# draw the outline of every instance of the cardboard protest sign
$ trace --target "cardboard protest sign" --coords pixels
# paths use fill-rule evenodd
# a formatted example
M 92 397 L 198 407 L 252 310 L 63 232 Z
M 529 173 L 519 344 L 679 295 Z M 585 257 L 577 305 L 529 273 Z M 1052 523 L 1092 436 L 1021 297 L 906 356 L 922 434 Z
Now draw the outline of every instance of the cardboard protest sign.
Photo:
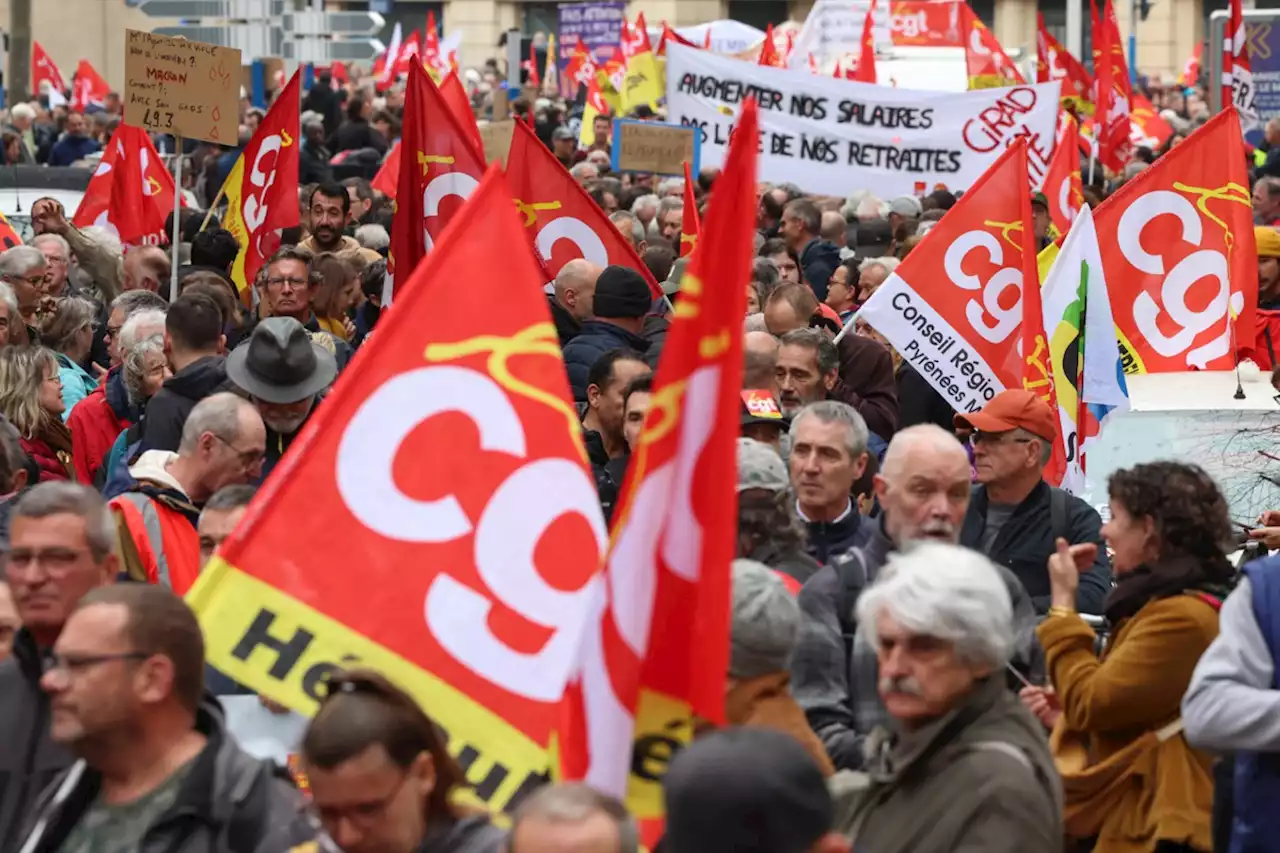
M 761 104 L 761 148 L 759 180 L 767 182 L 793 182 L 806 192 L 845 196 L 856 189 L 869 190 L 882 199 L 915 192 L 918 185 L 968 189 L 1016 138 L 1027 139 L 1029 178 L 1034 189 L 1041 185 L 1053 148 L 1060 85 L 1056 82 L 959 93 L 929 92 L 863 84 L 741 62 L 673 44 L 667 57 L 668 115 L 671 121 L 702 128 L 702 165 L 722 168 L 730 134 L 744 100 L 754 96 Z
M 162 36 L 142 31 L 126 30 L 125 119 L 131 124 L 176 136 L 235 145 L 238 137 L 238 107 L 241 54 L 239 50 Z
M 514 119 L 504 119 L 499 121 L 492 121 L 479 128 L 480 135 L 484 156 L 487 163 L 499 162 L 505 169 L 509 149 L 511 144 L 514 125 Z
M 614 171 L 629 171 L 682 176 L 685 162 L 690 163 L 693 172 L 699 171 L 700 148 L 700 135 L 694 127 L 619 119 L 614 121 L 612 152 L 612 167 Z

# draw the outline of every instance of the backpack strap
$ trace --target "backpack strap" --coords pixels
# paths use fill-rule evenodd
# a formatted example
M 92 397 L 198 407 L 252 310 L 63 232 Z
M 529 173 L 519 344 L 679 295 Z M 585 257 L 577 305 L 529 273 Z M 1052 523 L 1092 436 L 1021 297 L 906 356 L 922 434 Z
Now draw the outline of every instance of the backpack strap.
M 1052 540 L 1055 544 L 1058 538 L 1066 539 L 1070 543 L 1067 500 L 1069 495 L 1062 489 L 1050 486 L 1050 525 Z

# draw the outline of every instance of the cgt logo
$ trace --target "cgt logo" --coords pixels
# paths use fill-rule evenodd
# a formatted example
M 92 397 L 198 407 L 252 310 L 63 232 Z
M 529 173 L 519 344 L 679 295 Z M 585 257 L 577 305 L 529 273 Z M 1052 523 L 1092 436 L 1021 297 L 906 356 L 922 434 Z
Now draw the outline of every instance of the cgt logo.
M 1244 310 L 1245 296 L 1241 290 L 1229 290 L 1230 272 L 1229 255 L 1236 239 L 1228 223 L 1208 206 L 1213 201 L 1252 207 L 1248 188 L 1233 183 L 1219 188 L 1200 188 L 1174 181 L 1170 190 L 1152 190 L 1135 199 L 1120 217 L 1116 235 L 1117 245 L 1126 262 L 1136 271 L 1150 277 L 1135 298 L 1131 309 L 1136 327 L 1156 353 L 1167 358 L 1185 358 L 1186 366 L 1198 369 L 1231 352 L 1231 329 L 1226 317 Z M 1229 217 L 1235 211 L 1223 211 L 1220 205 L 1218 211 Z
M 282 150 L 293 145 L 293 138 L 283 130 L 264 139 L 258 147 L 247 177 L 247 190 L 242 205 L 242 216 L 251 239 L 261 255 L 261 232 L 269 216 L 267 197 L 276 181 Z
M 559 269 L 552 261 L 556 245 L 563 240 L 569 241 L 574 248 L 567 258 L 582 258 L 600 266 L 606 266 L 610 264 L 608 250 L 594 230 L 579 218 L 567 215 L 555 216 L 544 224 L 538 225 L 538 213 L 562 210 L 560 201 L 542 202 L 526 202 L 516 198 L 514 202 L 524 219 L 524 226 L 528 228 L 537 227 L 534 243 L 539 256 L 553 268 Z
M 477 179 L 467 173 L 451 171 L 439 174 L 425 185 L 423 193 L 423 233 L 425 250 L 429 252 L 434 244 L 431 229 L 427 227 L 427 221 L 439 215 L 442 202 L 448 197 L 453 196 L 464 201 L 474 192 L 479 183 Z M 419 150 L 416 157 L 425 177 L 432 165 L 437 164 L 448 166 L 454 164 L 455 158 L 441 155 L 428 155 Z
M 964 233 L 949 245 L 944 256 L 944 269 L 952 284 L 976 295 L 965 303 L 965 316 L 974 330 L 983 338 L 993 344 L 1003 344 L 1021 324 L 1023 276 L 1017 259 L 1022 247 L 1011 234 L 1024 230 L 1021 223 L 984 222 L 983 225 L 998 229 L 1000 237 L 988 230 L 972 230 Z M 1006 266 L 1006 249 L 1013 252 Z M 968 270 L 976 269 L 986 271 L 986 276 Z

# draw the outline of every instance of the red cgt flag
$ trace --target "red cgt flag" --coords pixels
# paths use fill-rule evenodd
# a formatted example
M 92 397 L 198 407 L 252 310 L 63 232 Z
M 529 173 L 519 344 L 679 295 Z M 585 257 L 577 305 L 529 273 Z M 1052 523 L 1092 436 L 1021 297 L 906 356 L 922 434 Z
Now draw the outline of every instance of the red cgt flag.
M 729 635 L 730 565 L 737 547 L 736 446 L 741 405 L 743 282 L 750 274 L 756 183 L 758 112 L 754 100 L 748 100 L 742 111 L 702 234 L 702 245 L 689 264 L 655 379 L 652 403 L 618 503 L 605 572 L 609 600 L 600 602 L 584 633 L 581 671 L 566 692 L 561 752 L 564 775 L 618 796 L 628 790 L 627 804 L 642 826 L 642 841 L 651 846 L 657 839 L 662 819 L 661 779 L 632 772 L 632 766 L 651 766 L 640 744 L 689 736 L 693 716 L 722 724 Z
M 67 87 L 65 80 L 57 66 L 37 40 L 32 42 L 32 90 L 38 94 L 42 91 L 42 83 L 48 82 L 52 90 L 56 90 L 60 96 L 65 94 Z
M 1192 369 L 1226 370 L 1234 366 L 1233 348 L 1242 353 L 1252 350 L 1258 283 L 1250 189 L 1241 130 L 1235 111 L 1225 109 L 1101 204 L 1094 215 L 1125 373 L 1177 372 Z
M 391 266 L 402 282 L 418 265 L 447 225 L 457 214 L 485 172 L 483 157 L 478 153 L 419 62 L 410 65 L 400 148 L 401 165 L 396 195 L 397 207 L 391 238 Z M 382 304 L 389 304 L 395 292 L 394 278 L 389 274 Z
M 1098 16 L 1095 2 L 1091 1 L 1094 67 L 1097 71 L 1095 79 L 1095 138 L 1098 151 L 1098 159 L 1104 167 L 1114 172 L 1121 171 L 1129 159 L 1132 148 L 1130 122 L 1132 110 L 1130 81 L 1114 8 L 1108 0 L 1103 18 Z
M 943 219 L 924 237 L 925 252 L 913 251 L 859 311 L 859 316 L 882 334 L 959 413 L 975 412 L 1002 390 L 1024 386 L 1024 368 L 1018 345 L 1023 339 L 1024 294 L 1032 289 L 1025 284 L 1038 285 L 1024 139 L 1020 138 L 996 160 Z M 1026 354 L 1035 355 L 1034 345 Z
M 496 167 L 483 178 L 459 220 L 446 228 L 435 250 L 404 284 L 397 305 L 385 317 L 254 500 L 248 512 L 187 596 L 203 625 L 209 662 L 238 681 L 308 716 L 317 709 L 317 662 L 373 667 L 410 692 L 445 731 L 450 753 L 488 774 L 469 793 L 496 811 L 505 811 L 542 780 L 566 682 L 575 669 L 586 619 L 604 594 L 600 563 L 608 541 L 593 479 L 587 468 L 554 328 L 532 255 L 525 249 L 509 190 Z M 296 664 L 283 667 L 273 637 L 292 637 Z M 494 246 L 503 247 L 500 280 L 494 275 Z
M 690 164 L 686 161 L 683 165 L 685 178 L 683 197 L 683 211 L 679 253 L 679 257 L 685 257 L 691 254 L 696 247 L 700 229 L 696 200 L 693 188 L 693 181 Z
M 785 61 L 778 50 L 774 40 L 773 24 L 769 24 L 766 31 L 758 57 L 758 64 L 762 66 L 781 68 L 785 67 Z
M 146 131 L 122 122 L 108 143 L 100 163 L 72 220 L 76 227 L 100 226 L 116 233 L 125 245 L 159 244 L 169 241 L 164 229 L 166 217 L 174 210 L 174 180 L 165 168 Z
M 101 106 L 111 90 L 109 85 L 87 60 L 81 60 L 77 67 L 72 87 L 72 95 L 69 106 L 72 111 L 83 112 L 90 106 Z
M 628 240 L 574 180 L 549 150 L 523 122 L 516 122 L 507 159 L 507 177 L 525 229 L 551 278 L 570 260 L 584 258 L 601 266 L 612 264 L 630 267 L 638 271 L 646 278 L 655 299 L 662 297 L 662 290 Z
M 1000 87 L 1025 83 L 1023 76 L 995 37 L 973 11 L 967 2 L 961 2 L 959 7 L 965 33 L 964 45 L 969 89 Z
M 1045 25 L 1042 13 L 1037 13 L 1037 83 L 1046 83 L 1057 79 L 1062 85 L 1060 100 L 1077 111 L 1084 110 L 1086 105 L 1091 103 L 1092 79 L 1081 63 L 1050 33 Z
M 1043 190 L 1049 205 L 1050 217 L 1057 236 L 1065 235 L 1083 203 L 1082 181 L 1078 151 L 1075 141 L 1078 136 L 1077 120 L 1064 110 L 1061 114 L 1056 144 L 1045 174 Z
M 279 230 L 297 225 L 299 221 L 298 193 L 299 189 L 300 99 L 300 69 L 292 77 L 269 110 L 223 184 L 228 207 L 223 226 L 235 236 L 240 248 L 232 268 L 232 280 L 242 292 L 252 284 L 261 266 L 280 245 Z

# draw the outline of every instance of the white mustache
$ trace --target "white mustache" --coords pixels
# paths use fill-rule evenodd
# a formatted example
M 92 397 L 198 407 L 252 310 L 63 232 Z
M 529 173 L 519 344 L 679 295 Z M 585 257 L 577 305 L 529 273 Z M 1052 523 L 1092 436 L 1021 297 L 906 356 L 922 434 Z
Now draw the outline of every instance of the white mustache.
M 919 697 L 923 695 L 922 687 L 914 677 L 908 676 L 883 676 L 878 681 L 878 690 L 882 695 L 892 693 Z

